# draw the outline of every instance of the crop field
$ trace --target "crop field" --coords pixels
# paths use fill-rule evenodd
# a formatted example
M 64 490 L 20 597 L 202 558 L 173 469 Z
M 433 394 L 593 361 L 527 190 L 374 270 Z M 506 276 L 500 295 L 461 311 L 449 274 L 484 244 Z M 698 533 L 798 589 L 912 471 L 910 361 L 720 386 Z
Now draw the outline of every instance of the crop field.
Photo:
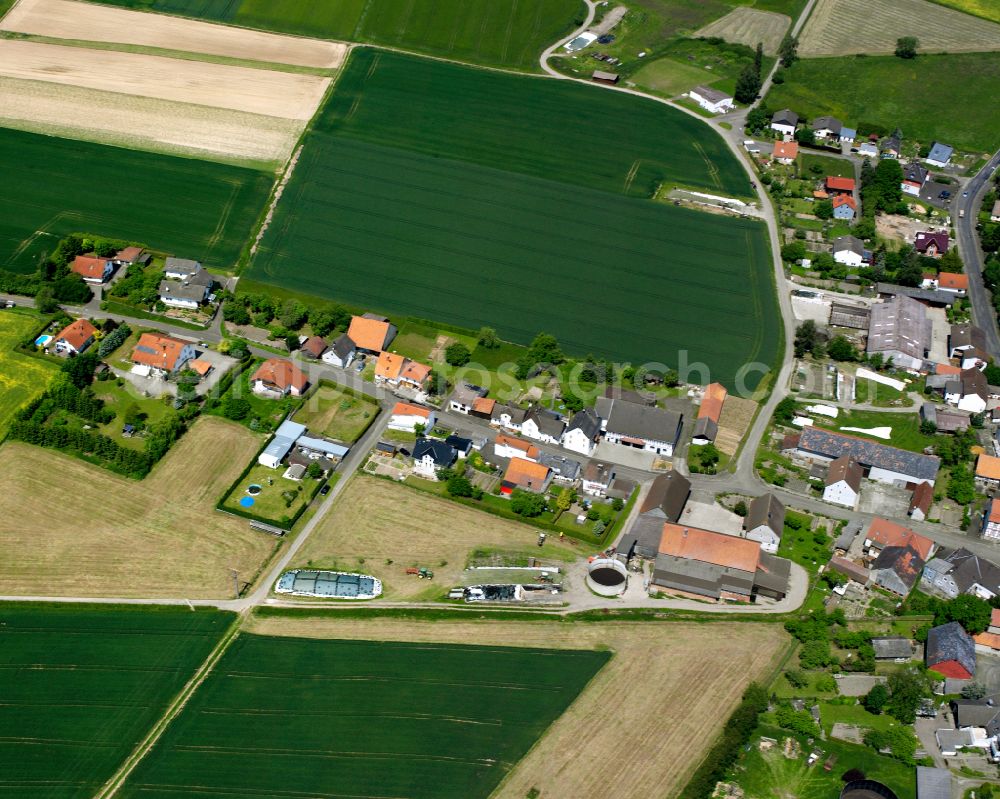
M 147 14 L 68 0 L 20 0 L 17 5 L 0 23 L 0 29 L 50 38 L 132 45 L 280 64 L 327 69 L 339 68 L 347 53 L 343 44 L 248 30 L 156 14 Z
M 239 637 L 154 748 L 126 783 L 120 796 L 150 799 L 191 796 L 193 792 L 226 797 L 254 795 L 345 796 L 485 799 L 553 721 L 560 716 L 611 656 L 605 652 L 369 641 L 344 641 L 267 637 L 246 634 Z
M 530 3 L 517 0 L 436 0 L 432 3 L 406 0 L 347 0 L 319 3 L 312 0 L 284 0 L 280 4 L 269 0 L 100 0 L 110 4 L 230 23 L 242 26 L 312 37 L 371 43 L 481 64 L 536 71 L 540 54 L 548 46 L 573 29 L 575 19 L 583 19 L 582 4 L 575 0 L 534 0 Z
M 13 351 L 14 347 L 41 326 L 43 320 L 35 315 L 3 310 L 0 314 L 0 437 L 6 434 L 7 426 L 17 409 L 44 391 L 51 376 L 56 372 L 56 364 L 49 364 Z
M 0 172 L 6 176 L 6 190 L 0 198 L 0 268 L 27 273 L 37 268 L 39 254 L 49 252 L 63 235 L 84 229 L 98 235 L 146 242 L 150 247 L 199 260 L 208 267 L 233 268 L 266 199 L 273 177 L 261 171 L 123 149 L 0 128 Z M 120 193 L 112 188 L 139 185 L 143 190 Z
M 1000 25 L 924 0 L 818 0 L 800 37 L 799 52 L 801 57 L 892 54 L 898 37 L 915 36 L 920 40 L 923 50 L 935 53 L 964 52 L 980 52 L 1000 50 Z
M 764 52 L 770 55 L 776 54 L 785 32 L 791 23 L 790 19 L 785 15 L 741 6 L 698 31 L 696 35 L 702 37 L 720 37 L 729 42 L 743 44 L 753 48 L 759 43 L 763 44 Z
M 935 3 L 986 19 L 1000 23 L 1000 6 L 993 0 L 931 0 Z
M 790 107 L 807 118 L 828 114 L 859 124 L 873 124 L 890 131 L 899 125 L 907 139 L 928 143 L 939 139 L 961 149 L 992 153 L 1000 144 L 1000 104 L 982 102 L 983 97 L 992 95 L 1000 82 L 1000 53 L 958 53 L 945 55 L 922 55 L 909 62 L 892 56 L 801 59 L 785 72 L 786 82 L 771 89 L 766 98 L 767 106 L 774 109 Z M 926 92 L 951 97 L 956 107 L 977 108 L 976 114 L 925 114 L 909 98 Z
M 238 569 L 242 580 L 250 581 L 277 545 L 270 536 L 250 530 L 246 521 L 213 511 L 215 503 L 260 446 L 260 439 L 241 426 L 212 417 L 200 419 L 142 482 L 131 480 L 62 453 L 10 441 L 0 448 L 0 537 L 0 595 L 230 598 L 234 587 L 230 569 Z
M 488 619 L 435 620 L 378 618 L 353 619 L 267 611 L 251 620 L 251 629 L 259 634 L 345 639 L 462 644 L 472 641 L 484 646 L 560 649 L 609 649 L 613 657 L 500 786 L 494 799 L 524 799 L 534 787 L 541 797 L 572 797 L 576 799 L 643 799 L 676 795 L 716 736 L 750 680 L 767 680 L 789 639 L 779 624 L 725 623 L 720 621 L 706 624 L 613 622 L 606 624 L 568 621 L 511 622 Z
M 188 608 L 114 609 L 7 604 L 0 606 L 0 696 L 4 697 L 0 723 L 0 794 L 11 797 L 35 797 L 47 799 L 89 799 L 134 748 L 211 651 L 233 619 L 233 614 Z
M 586 87 L 487 72 L 397 55 L 365 51 L 352 56 L 336 93 L 311 133 L 248 275 L 252 279 L 388 313 L 435 319 L 472 330 L 488 322 L 506 339 L 525 344 L 541 329 L 556 335 L 568 352 L 676 364 L 686 348 L 690 360 L 709 364 L 712 379 L 730 383 L 742 363 L 773 360 L 779 335 L 767 241 L 759 223 L 708 215 L 647 200 L 662 181 L 741 195 L 749 191 L 745 175 L 719 138 L 705 135 L 699 122 L 660 105 Z M 616 131 L 614 147 L 600 142 L 592 132 L 619 115 L 630 123 Z M 635 320 L 646 319 L 639 334 Z
M 530 525 L 508 520 L 385 480 L 358 476 L 346 488 L 343 496 L 322 520 L 295 559 L 296 567 L 334 568 L 351 571 L 361 569 L 382 580 L 385 597 L 389 599 L 414 600 L 440 595 L 446 587 L 460 583 L 469 555 L 477 549 L 529 552 L 543 559 L 570 560 L 576 556 L 576 548 L 551 536 L 543 549 L 537 548 L 537 530 Z M 436 574 L 432 584 L 404 573 L 411 566 L 431 568 Z

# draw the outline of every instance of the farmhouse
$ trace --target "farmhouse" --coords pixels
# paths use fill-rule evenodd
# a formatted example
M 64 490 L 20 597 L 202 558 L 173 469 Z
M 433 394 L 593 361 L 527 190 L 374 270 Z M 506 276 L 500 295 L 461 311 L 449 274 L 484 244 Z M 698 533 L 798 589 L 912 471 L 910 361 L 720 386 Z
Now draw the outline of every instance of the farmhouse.
M 436 422 L 435 412 L 431 409 L 405 402 L 397 402 L 392 410 L 388 425 L 389 429 L 415 433 L 418 424 L 425 430 L 429 430 L 433 428 Z
M 862 438 L 824 429 L 817 426 L 808 426 L 801 431 L 796 447 L 798 456 L 813 462 L 827 463 L 843 456 L 849 456 L 856 461 L 866 470 L 868 479 L 889 484 L 912 488 L 921 482 L 934 483 L 940 464 L 939 457 L 910 452 Z
M 363 316 L 352 316 L 347 334 L 354 343 L 357 349 L 372 354 L 379 354 L 387 348 L 398 332 L 396 327 L 389 322 L 387 318 L 366 312 Z
M 698 86 L 688 92 L 688 96 L 704 109 L 712 113 L 722 113 L 731 110 L 735 107 L 733 95 L 705 86 Z
M 320 360 L 327 347 L 327 343 L 321 336 L 310 336 L 300 346 L 299 351 L 303 357 L 313 360 Z
M 927 314 L 925 306 L 910 297 L 898 296 L 891 301 L 875 304 L 871 310 L 867 351 L 868 355 L 881 354 L 885 360 L 891 358 L 899 368 L 920 369 L 930 350 L 932 339 L 932 324 Z
M 832 200 L 833 214 L 834 218 L 847 221 L 853 221 L 857 210 L 857 204 L 853 196 L 845 194 L 838 194 Z
M 653 480 L 647 493 L 638 508 L 639 513 L 627 532 L 621 539 L 618 546 L 619 551 L 631 553 L 646 558 L 656 558 L 665 523 L 676 523 L 680 518 L 691 492 L 691 483 L 687 478 L 675 470 L 663 475 L 659 475 Z
M 986 334 L 982 329 L 969 323 L 951 325 L 949 337 L 949 353 L 951 357 L 960 357 L 962 352 L 970 349 L 987 350 Z
M 70 265 L 70 270 L 81 277 L 85 282 L 93 284 L 100 284 L 106 281 L 111 275 L 114 269 L 114 263 L 111 259 L 87 255 L 77 255 Z
M 651 452 L 664 456 L 671 456 L 680 437 L 682 426 L 682 416 L 674 412 L 615 399 L 597 398 L 595 411 L 602 420 L 602 429 L 608 442 L 619 445 Z
M 783 109 L 773 114 L 770 127 L 784 136 L 792 137 L 798 124 L 799 118 L 796 113 L 788 109 Z
M 767 493 L 753 499 L 749 506 L 747 515 L 744 520 L 745 538 L 759 543 L 762 550 L 771 553 L 776 553 L 783 533 L 785 514 L 785 507 L 773 494 Z
M 955 294 L 943 291 L 901 286 L 880 282 L 876 286 L 876 290 L 880 297 L 884 299 L 900 296 L 907 296 L 931 307 L 942 307 L 954 305 L 955 299 Z
M 919 197 L 921 191 L 928 178 L 929 174 L 928 170 L 916 162 L 912 162 L 903 167 L 903 179 L 901 183 L 901 190 L 905 193 L 910 195 Z
M 567 449 L 588 456 L 592 455 L 601 434 L 601 421 L 594 410 L 587 408 L 576 413 L 570 420 L 562 438 L 562 446 Z
M 949 237 L 947 232 L 937 232 L 921 231 L 916 233 L 914 243 L 915 250 L 923 255 L 933 257 L 938 257 L 948 251 L 949 245 Z
M 521 426 L 521 434 L 528 438 L 555 445 L 561 441 L 565 425 L 562 416 L 541 406 L 536 405 L 529 409 Z
M 980 485 L 986 488 L 995 488 L 1000 487 L 1000 458 L 984 454 L 980 454 L 977 458 L 975 476 Z
M 510 461 L 501 480 L 501 494 L 508 495 L 517 489 L 528 491 L 534 493 L 545 493 L 552 479 L 552 471 L 548 466 L 518 457 L 513 457 Z
M 853 194 L 855 187 L 855 182 L 853 178 L 848 178 L 836 176 L 828 176 L 825 181 L 825 188 L 828 193 L 832 195 L 843 194 Z
M 975 644 L 971 636 L 966 633 L 959 622 L 954 621 L 932 628 L 928 633 L 925 649 L 925 663 L 927 668 L 947 677 L 958 679 L 972 679 L 976 672 L 976 659 Z
M 306 426 L 286 419 L 279 425 L 272 439 L 265 448 L 258 456 L 258 463 L 266 467 L 274 469 L 278 467 L 297 441 L 306 431 Z
M 96 337 L 97 329 L 87 319 L 81 318 L 71 323 L 55 336 L 54 349 L 56 354 L 74 355 L 83 352 L 92 344 Z
M 527 460 L 536 461 L 539 457 L 540 451 L 535 445 L 525 441 L 501 434 L 496 437 L 494 444 L 494 453 L 499 458 L 519 458 Z
M 308 380 L 302 371 L 290 361 L 285 359 L 272 358 L 263 362 L 254 373 L 251 378 L 251 387 L 253 392 L 262 397 L 279 398 L 288 395 L 296 397 L 301 396 L 305 391 L 308 384 Z
M 925 161 L 933 166 L 942 168 L 948 165 L 953 154 L 953 148 L 940 142 L 934 142 L 931 147 Z
M 880 551 L 871 568 L 875 583 L 881 587 L 903 597 L 907 596 L 917 582 L 924 567 L 925 561 L 909 541 L 902 546 L 886 546 Z
M 455 388 L 449 400 L 449 410 L 464 414 L 469 415 L 473 409 L 474 404 L 476 400 L 485 397 L 487 393 L 487 389 L 465 382 L 460 382 Z
M 177 373 L 190 361 L 196 357 L 196 351 L 191 343 L 175 338 L 155 333 L 143 333 L 138 340 L 131 357 L 134 366 L 132 371 L 138 374 L 147 375 L 151 373 L 163 376 Z
M 458 458 L 456 449 L 445 442 L 434 439 L 421 437 L 416 441 L 412 451 L 414 462 L 414 471 L 426 479 L 437 480 L 437 470 L 450 468 Z
M 839 141 L 841 131 L 843 126 L 840 120 L 830 116 L 820 116 L 813 120 L 812 127 L 816 139 L 825 139 L 830 138 Z
M 867 260 L 867 254 L 862 241 L 851 235 L 847 235 L 836 238 L 833 244 L 833 256 L 835 261 L 848 266 L 859 267 Z
M 927 483 L 920 483 L 914 489 L 911 496 L 911 501 L 908 510 L 909 517 L 917 521 L 925 521 L 933 501 L 933 487 Z
M 866 536 L 865 543 L 869 556 L 877 556 L 885 549 L 895 547 L 911 547 L 925 562 L 934 551 L 934 542 L 910 529 L 889 520 L 877 516 L 871 522 Z
M 981 413 L 985 410 L 990 395 L 990 391 L 984 374 L 976 368 L 963 369 L 957 379 L 949 380 L 945 387 L 944 399 L 948 403 L 960 409 L 974 413 Z
M 214 277 L 206 271 L 200 269 L 181 280 L 163 280 L 159 285 L 158 293 L 160 301 L 170 307 L 196 309 L 208 299 L 215 281 Z
M 714 383 L 707 386 L 699 409 L 692 439 L 692 444 L 703 445 L 714 442 L 718 433 L 718 422 L 728 393 L 725 387 L 719 383 Z
M 193 260 L 170 256 L 165 259 L 164 268 L 164 276 L 169 279 L 178 280 L 185 280 L 202 271 L 202 267 L 201 263 Z
M 520 432 L 524 421 L 528 415 L 526 410 L 515 406 L 498 403 L 494 403 L 491 410 L 490 421 L 491 425 L 499 427 L 516 432 Z
M 322 357 L 322 361 L 330 365 L 342 368 L 348 368 L 353 361 L 356 353 L 356 348 L 354 343 L 348 335 L 345 333 L 339 336 L 328 349 L 323 352 Z
M 856 508 L 860 493 L 863 470 L 861 466 L 849 456 L 845 455 L 833 461 L 830 465 L 825 482 L 823 497 L 824 501 L 852 509 Z
M 973 595 L 985 600 L 989 600 L 1000 594 L 1000 567 L 964 548 L 951 550 L 943 550 L 926 563 L 921 580 L 923 587 L 927 590 L 938 593 L 949 599 L 965 594 Z
M 990 500 L 983 514 L 981 529 L 981 537 L 988 540 L 1000 540 L 1000 500 L 995 498 Z
M 792 141 L 775 141 L 773 151 L 773 158 L 782 164 L 789 165 L 793 163 L 797 157 L 798 153 L 798 142 Z

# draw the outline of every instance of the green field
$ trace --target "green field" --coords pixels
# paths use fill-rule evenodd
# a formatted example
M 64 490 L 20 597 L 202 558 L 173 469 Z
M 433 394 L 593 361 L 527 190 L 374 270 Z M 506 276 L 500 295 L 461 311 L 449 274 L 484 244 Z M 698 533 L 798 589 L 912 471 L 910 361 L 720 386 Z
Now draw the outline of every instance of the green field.
M 5 177 L 5 190 L 0 198 L 0 268 L 27 273 L 37 268 L 39 256 L 52 250 L 60 238 L 69 233 L 84 230 L 99 236 L 145 242 L 147 246 L 201 261 L 208 267 L 234 268 L 265 202 L 274 176 L 265 173 L 216 163 L 148 153 L 0 128 L 0 171 Z
M 228 799 L 251 796 L 456 798 L 485 799 L 509 770 L 571 702 L 609 658 L 609 653 L 359 641 L 328 641 L 241 635 L 123 788 L 122 798 L 163 799 L 198 795 Z
M 992 153 L 1000 144 L 1000 104 L 983 102 L 984 97 L 993 96 L 1000 81 L 1000 52 L 939 55 L 922 55 L 911 61 L 888 56 L 858 56 L 831 58 L 801 59 L 785 72 L 785 83 L 772 87 L 764 102 L 771 109 L 790 108 L 809 120 L 824 113 L 833 115 L 856 127 L 875 125 L 888 132 L 900 127 L 906 139 L 927 143 L 939 139 L 957 148 Z M 911 98 L 922 95 L 948 96 L 954 108 L 977 108 L 977 114 L 927 114 Z
M 541 329 L 556 335 L 569 352 L 677 365 L 680 350 L 712 367 L 711 378 L 729 382 L 742 363 L 773 360 L 780 334 L 767 241 L 759 223 L 713 216 L 647 200 L 662 181 L 739 194 L 749 191 L 745 174 L 721 141 L 695 120 L 660 105 L 582 86 L 493 73 L 399 55 L 364 51 L 354 54 L 334 96 L 315 126 L 249 273 L 251 279 L 389 313 L 439 320 L 473 330 L 490 323 L 507 340 L 526 344 Z M 617 118 L 629 120 L 604 142 L 598 132 Z
M 1000 23 L 1000 6 L 993 0 L 931 0 L 931 2 L 961 11 L 993 21 Z
M 304 399 L 294 415 L 294 421 L 306 425 L 312 435 L 318 435 L 349 444 L 354 443 L 372 423 L 380 410 L 378 403 L 366 395 L 343 388 L 333 383 L 323 381 Z
M 50 363 L 15 352 L 14 347 L 42 326 L 44 318 L 30 312 L 0 310 L 0 438 L 6 433 L 8 423 L 19 408 L 43 392 L 47 386 L 50 378 L 57 370 L 59 362 L 54 360 Z
M 21 604 L 0 606 L 0 796 L 45 799 L 81 799 L 92 796 L 136 746 L 217 643 L 233 618 L 233 614 L 187 608 L 131 610 Z
M 481 64 L 537 71 L 540 52 L 576 27 L 573 22 L 584 18 L 583 4 L 577 0 L 437 0 L 431 3 L 408 0 L 217 0 L 98 0 L 112 5 L 151 10 L 261 29 L 313 37 L 371 43 Z
M 848 434 L 873 440 L 913 452 L 923 452 L 925 448 L 934 444 L 934 436 L 922 434 L 920 430 L 920 417 L 914 412 L 856 411 L 840 414 L 837 419 L 817 418 L 816 423 L 820 426 L 835 430 L 841 430 L 845 427 L 854 427 L 865 429 L 880 427 L 891 427 L 890 439 L 886 440 L 865 434 L 851 431 L 843 431 Z

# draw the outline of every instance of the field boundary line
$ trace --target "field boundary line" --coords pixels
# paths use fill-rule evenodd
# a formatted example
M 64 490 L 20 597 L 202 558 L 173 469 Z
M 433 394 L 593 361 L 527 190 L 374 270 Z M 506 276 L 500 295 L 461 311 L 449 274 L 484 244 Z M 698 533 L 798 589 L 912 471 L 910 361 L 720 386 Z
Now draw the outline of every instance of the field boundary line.
M 135 749 L 106 783 L 95 795 L 93 799 L 110 799 L 118 794 L 124 783 L 139 764 L 157 743 L 170 724 L 179 714 L 194 693 L 202 684 L 238 636 L 243 622 L 243 616 L 237 616 L 224 636 L 174 700 L 168 706 L 164 713 Z

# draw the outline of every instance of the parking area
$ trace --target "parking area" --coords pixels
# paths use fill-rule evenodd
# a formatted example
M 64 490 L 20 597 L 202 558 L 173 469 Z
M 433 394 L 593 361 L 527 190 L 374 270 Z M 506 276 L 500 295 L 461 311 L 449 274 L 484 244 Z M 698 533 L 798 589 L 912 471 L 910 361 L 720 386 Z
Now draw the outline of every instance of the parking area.
M 199 349 L 197 359 L 210 364 L 212 368 L 208 375 L 201 380 L 197 387 L 197 393 L 203 396 L 214 388 L 222 379 L 226 373 L 236 365 L 237 360 L 213 350 Z
M 863 485 L 858 511 L 865 513 L 869 513 L 890 518 L 906 518 L 909 508 L 911 493 L 904 489 L 876 482 L 866 481 Z

